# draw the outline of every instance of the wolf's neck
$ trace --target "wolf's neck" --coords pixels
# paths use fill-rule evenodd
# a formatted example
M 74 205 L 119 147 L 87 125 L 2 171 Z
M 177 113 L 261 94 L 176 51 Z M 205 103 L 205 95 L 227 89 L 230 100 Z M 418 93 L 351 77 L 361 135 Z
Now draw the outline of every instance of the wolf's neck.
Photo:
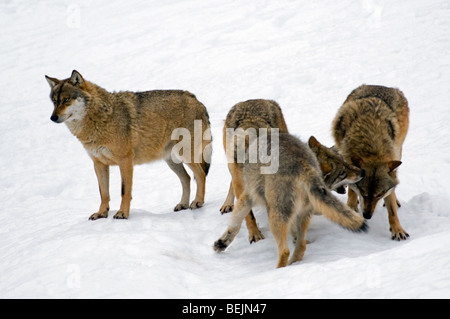
M 92 83 L 87 83 L 84 100 L 85 106 L 79 116 L 68 121 L 66 123 L 70 131 L 83 143 L 87 141 L 98 140 L 100 136 L 104 133 L 103 130 L 107 125 L 110 120 L 113 113 L 113 103 L 112 94 L 108 92 L 104 89 Z

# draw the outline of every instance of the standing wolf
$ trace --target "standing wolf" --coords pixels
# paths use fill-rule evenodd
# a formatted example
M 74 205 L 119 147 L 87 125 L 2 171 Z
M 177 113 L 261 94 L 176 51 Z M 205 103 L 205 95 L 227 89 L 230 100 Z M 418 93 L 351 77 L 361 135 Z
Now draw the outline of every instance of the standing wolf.
M 280 133 L 278 143 L 274 143 L 268 138 L 268 151 L 273 152 L 278 148 L 279 160 L 278 172 L 271 174 L 261 174 L 261 169 L 264 165 L 259 162 L 253 163 L 243 163 L 241 172 L 242 176 L 240 193 L 237 197 L 237 202 L 229 226 L 222 236 L 214 244 L 214 249 L 218 252 L 225 250 L 239 232 L 242 222 L 254 206 L 261 205 L 266 207 L 268 213 L 270 228 L 278 246 L 278 262 L 277 267 L 283 267 L 287 265 L 290 252 L 288 247 L 287 238 L 290 227 L 294 228 L 293 232 L 297 239 L 294 253 L 289 260 L 289 264 L 301 260 L 306 248 L 306 234 L 312 214 L 318 212 L 347 229 L 355 231 L 365 231 L 367 227 L 364 218 L 351 209 L 332 194 L 323 181 L 322 172 L 316 157 L 309 147 L 296 138 L 286 133 Z M 257 138 L 251 143 L 259 143 Z
M 401 163 L 402 145 L 407 134 L 409 123 L 409 110 L 407 101 L 401 90 L 381 86 L 367 85 L 362 85 L 352 92 L 339 110 L 332 124 L 332 131 L 338 150 L 348 163 L 352 163 L 365 170 L 365 178 L 350 187 L 348 193 L 348 205 L 357 211 L 358 195 L 362 204 L 363 216 L 367 219 L 371 218 L 379 200 L 383 199 L 388 211 L 388 215 L 392 239 L 399 240 L 409 237 L 408 233 L 401 227 L 397 214 L 397 203 L 395 188 L 399 182 L 397 178 L 397 169 Z
M 211 153 L 209 141 L 194 139 L 194 120 L 201 120 L 203 133 L 210 128 L 208 113 L 204 105 L 198 101 L 194 95 L 186 91 L 174 90 L 159 90 L 143 92 L 127 92 L 109 93 L 104 89 L 84 79 L 75 69 L 70 78 L 62 80 L 45 76 L 51 88 L 50 97 L 54 104 L 54 109 L 51 120 L 57 123 L 65 122 L 69 129 L 81 142 L 92 159 L 100 190 L 101 202 L 99 211 L 90 216 L 91 220 L 108 217 L 109 207 L 109 165 L 119 165 L 122 182 L 122 199 L 119 211 L 115 214 L 114 219 L 125 219 L 129 217 L 132 188 L 133 166 L 163 158 L 180 179 L 183 189 L 181 201 L 173 210 L 202 207 L 204 201 L 206 176 L 208 172 Z M 191 134 L 191 154 L 182 154 L 180 160 L 171 158 L 171 150 L 178 141 L 170 139 L 172 132 L 178 128 L 186 128 Z M 189 207 L 190 189 L 190 178 L 184 167 L 183 162 L 193 171 L 197 184 L 197 195 Z M 202 159 L 194 158 L 194 154 L 203 154 Z
M 225 151 L 229 160 L 228 165 L 229 170 L 233 180 L 230 184 L 228 195 L 220 210 L 223 214 L 233 210 L 235 197 L 239 198 L 243 190 L 243 179 L 242 175 L 243 163 L 239 163 L 237 159 L 237 145 L 234 136 L 227 133 L 227 129 L 232 129 L 234 133 L 238 129 L 246 130 L 253 129 L 258 134 L 260 128 L 266 129 L 277 128 L 280 133 L 289 133 L 280 107 L 277 102 L 271 100 L 259 99 L 254 99 L 241 102 L 233 106 L 227 115 L 223 129 L 223 143 Z M 246 219 L 246 223 L 248 230 L 250 243 L 256 242 L 264 238 L 256 223 L 254 215 L 251 210 Z M 229 155 L 230 150 L 233 154 Z

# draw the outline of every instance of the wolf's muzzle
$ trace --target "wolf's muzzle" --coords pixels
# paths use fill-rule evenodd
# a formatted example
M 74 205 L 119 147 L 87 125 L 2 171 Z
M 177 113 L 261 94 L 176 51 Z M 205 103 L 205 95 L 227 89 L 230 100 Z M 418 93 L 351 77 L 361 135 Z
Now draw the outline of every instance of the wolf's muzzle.
M 363 212 L 363 217 L 368 220 L 372 218 L 372 213 L 368 212 Z

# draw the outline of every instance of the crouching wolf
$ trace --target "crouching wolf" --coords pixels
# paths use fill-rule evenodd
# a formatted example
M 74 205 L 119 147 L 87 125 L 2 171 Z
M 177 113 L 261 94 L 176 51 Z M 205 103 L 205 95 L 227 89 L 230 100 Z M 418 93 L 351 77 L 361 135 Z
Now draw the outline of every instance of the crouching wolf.
M 406 137 L 409 124 L 409 112 L 408 103 L 402 92 L 398 89 L 371 85 L 362 85 L 351 93 L 339 110 L 332 124 L 332 132 L 339 152 L 348 163 L 352 163 L 365 170 L 365 176 L 361 181 L 350 185 L 347 204 L 357 211 L 358 197 L 361 200 L 363 215 L 367 220 L 371 218 L 379 200 L 383 199 L 388 211 L 388 215 L 392 239 L 400 240 L 409 237 L 408 233 L 401 227 L 397 214 L 397 202 L 395 188 L 398 184 L 397 169 L 401 163 L 402 145 Z
M 302 259 L 306 248 L 306 234 L 311 217 L 316 211 L 345 228 L 354 231 L 366 231 L 367 227 L 364 218 L 343 203 L 333 195 L 323 181 L 322 173 L 315 155 L 308 146 L 296 138 L 286 133 L 279 133 L 277 144 L 268 139 L 266 148 L 271 152 L 279 152 L 279 167 L 277 172 L 273 174 L 261 174 L 261 168 L 265 165 L 260 162 L 253 163 L 247 162 L 242 165 L 242 183 L 241 194 L 237 198 L 237 202 L 229 226 L 222 236 L 214 244 L 214 249 L 218 252 L 224 251 L 230 244 L 238 233 L 243 220 L 254 206 L 261 205 L 266 207 L 268 213 L 270 228 L 278 246 L 278 262 L 277 267 L 282 267 Z M 290 229 L 297 239 L 294 252 L 288 262 L 290 253 L 287 238 Z M 251 143 L 258 143 L 257 139 Z
M 75 69 L 70 78 L 62 80 L 45 76 L 51 88 L 50 97 L 54 104 L 54 110 L 50 119 L 57 123 L 65 122 L 69 129 L 80 141 L 93 161 L 100 191 L 101 203 L 98 211 L 90 216 L 91 220 L 108 217 L 109 207 L 109 166 L 119 165 L 122 183 L 122 199 L 119 211 L 114 215 L 115 219 L 125 219 L 129 217 L 132 188 L 133 166 L 163 158 L 180 179 L 183 189 L 181 201 L 173 210 L 202 207 L 204 201 L 206 176 L 208 172 L 211 153 L 210 141 L 191 138 L 192 153 L 185 152 L 178 158 L 171 156 L 171 150 L 179 140 L 171 140 L 174 129 L 185 128 L 194 135 L 194 121 L 201 121 L 202 133 L 210 129 L 208 113 L 204 105 L 198 101 L 194 95 L 186 91 L 176 90 L 158 90 L 143 92 L 126 92 L 110 93 L 99 86 L 84 79 Z M 183 162 L 193 171 L 197 184 L 197 192 L 194 200 L 189 206 L 190 190 L 190 177 L 183 166 Z M 194 154 L 203 154 L 202 158 L 194 158 Z

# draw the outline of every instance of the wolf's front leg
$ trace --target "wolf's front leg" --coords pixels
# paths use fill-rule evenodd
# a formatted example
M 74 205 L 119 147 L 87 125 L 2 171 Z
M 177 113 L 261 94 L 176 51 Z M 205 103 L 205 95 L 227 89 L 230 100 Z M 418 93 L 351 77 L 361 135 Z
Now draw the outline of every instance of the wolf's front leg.
M 214 243 L 214 250 L 217 252 L 221 252 L 225 250 L 231 243 L 240 230 L 243 221 L 245 217 L 250 213 L 251 207 L 250 203 L 247 199 L 247 196 L 242 196 L 237 202 L 237 203 L 228 227 L 224 234 Z
M 406 240 L 410 235 L 401 227 L 399 219 L 397 213 L 397 200 L 396 195 L 394 189 L 389 196 L 385 197 L 384 201 L 388 212 L 388 218 L 390 226 L 391 234 L 391 238 L 394 240 Z
M 347 204 L 349 207 L 357 212 L 358 212 L 358 196 L 356 192 L 352 189 L 349 186 L 348 193 L 348 197 Z
M 128 219 L 130 211 L 130 205 L 132 197 L 131 193 L 132 193 L 133 168 L 133 161 L 131 156 L 120 161 L 119 165 L 121 176 L 122 181 L 121 190 L 122 199 L 119 211 L 114 215 L 114 219 Z
M 100 207 L 98 212 L 91 215 L 89 219 L 94 220 L 101 218 L 108 218 L 110 196 L 109 193 L 109 166 L 104 164 L 97 160 L 93 158 L 95 172 L 98 180 L 101 202 Z

